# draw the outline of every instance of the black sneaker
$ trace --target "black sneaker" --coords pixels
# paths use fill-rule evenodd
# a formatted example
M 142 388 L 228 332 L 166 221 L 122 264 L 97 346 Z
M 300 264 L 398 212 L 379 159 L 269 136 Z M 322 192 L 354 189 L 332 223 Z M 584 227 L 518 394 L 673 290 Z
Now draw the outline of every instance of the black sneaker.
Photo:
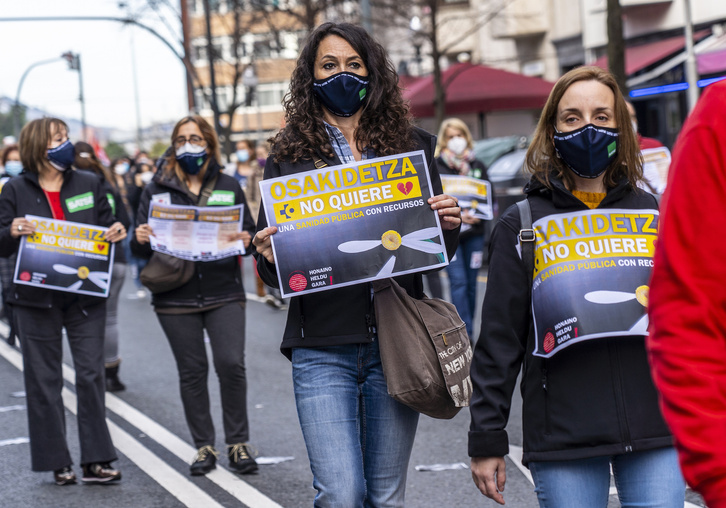
M 121 480 L 121 472 L 115 469 L 107 462 L 103 463 L 92 463 L 83 465 L 83 475 L 82 480 L 86 483 L 102 483 L 115 482 Z
M 190 471 L 193 476 L 205 475 L 216 468 L 216 461 L 219 454 L 212 445 L 207 445 L 199 449 L 190 467 Z
M 247 443 L 238 443 L 236 444 L 227 446 L 227 451 L 230 469 L 240 474 L 250 474 L 258 472 L 258 466 L 252 455 L 256 455 L 256 452 L 251 452 L 251 446 Z
M 54 472 L 54 478 L 56 485 L 62 486 L 67 485 L 74 484 L 78 481 L 75 474 L 70 466 L 67 466 L 55 471 Z

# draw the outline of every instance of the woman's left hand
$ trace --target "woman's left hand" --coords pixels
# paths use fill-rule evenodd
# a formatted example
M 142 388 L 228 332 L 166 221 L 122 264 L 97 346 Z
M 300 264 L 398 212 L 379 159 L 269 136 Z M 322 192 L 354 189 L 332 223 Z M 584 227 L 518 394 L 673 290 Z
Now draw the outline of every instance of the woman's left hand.
M 243 244 L 246 250 L 248 248 L 251 242 L 252 238 L 251 234 L 247 231 L 243 231 L 235 233 L 229 236 L 229 241 L 232 242 L 242 240 Z
M 431 206 L 431 209 L 438 212 L 442 229 L 447 230 L 453 230 L 460 226 L 461 222 L 461 210 L 456 199 L 446 194 L 442 194 L 428 198 L 428 202 Z
M 126 229 L 121 222 L 116 222 L 111 225 L 104 235 L 105 240 L 109 242 L 114 243 L 118 242 L 126 238 L 127 234 Z

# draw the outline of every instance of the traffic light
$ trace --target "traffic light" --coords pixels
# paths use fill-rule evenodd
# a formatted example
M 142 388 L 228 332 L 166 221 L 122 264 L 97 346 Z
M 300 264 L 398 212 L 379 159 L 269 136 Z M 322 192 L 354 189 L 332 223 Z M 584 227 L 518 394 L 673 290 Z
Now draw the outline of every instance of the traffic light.
M 79 61 L 80 56 L 77 54 L 73 54 L 72 52 L 68 51 L 60 56 L 65 59 L 68 64 L 68 68 L 71 70 L 80 70 L 80 59 Z

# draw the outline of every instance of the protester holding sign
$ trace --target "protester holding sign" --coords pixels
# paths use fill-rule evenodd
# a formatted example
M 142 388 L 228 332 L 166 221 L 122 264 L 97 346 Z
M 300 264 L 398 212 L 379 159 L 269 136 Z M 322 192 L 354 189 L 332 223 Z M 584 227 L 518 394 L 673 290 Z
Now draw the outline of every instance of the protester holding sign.
M 127 260 L 124 248 L 119 244 L 119 248 L 115 250 L 110 288 L 107 303 L 107 312 L 105 328 L 104 345 L 105 378 L 107 391 L 113 392 L 125 390 L 125 386 L 120 380 L 118 375 L 121 359 L 119 352 L 118 306 L 120 293 L 126 277 Z M 94 173 L 100 178 L 108 201 L 111 206 L 115 219 L 122 223 L 127 230 L 131 227 L 131 221 L 119 190 L 117 181 L 100 162 L 92 146 L 88 143 L 80 141 L 75 144 L 75 159 L 74 164 L 77 169 Z
M 120 480 L 122 474 L 109 464 L 117 459 L 105 420 L 104 387 L 104 331 L 106 299 L 85 293 L 44 289 L 42 276 L 36 272 L 37 284 L 15 284 L 10 296 L 23 353 L 32 467 L 33 471 L 54 471 L 55 484 L 64 485 L 76 482 L 65 434 L 65 411 L 61 394 L 63 386 L 62 359 L 62 330 L 66 330 L 76 374 L 77 410 L 83 482 L 104 482 Z M 27 216 L 51 218 L 63 225 L 66 221 L 109 228 L 101 237 L 81 242 L 107 252 L 108 242 L 115 243 L 126 238 L 126 228 L 114 218 L 101 182 L 95 175 L 70 170 L 74 157 L 74 147 L 68 139 L 68 127 L 63 121 L 55 118 L 44 118 L 29 122 L 21 131 L 19 144 L 24 173 L 8 182 L 0 195 L 0 256 L 6 257 L 17 252 L 22 238 L 26 243 L 42 235 L 40 222 L 36 233 L 36 225 Z M 67 274 L 66 265 L 55 265 L 55 255 L 37 248 L 37 263 L 46 258 L 45 274 L 58 268 Z M 79 278 L 72 286 L 81 288 L 89 278 L 89 267 L 80 266 L 67 276 Z M 72 244 L 78 241 L 68 233 L 65 242 Z M 77 225 L 66 230 L 80 230 Z M 97 279 L 102 286 L 106 281 Z
M 317 490 L 315 506 L 403 506 L 407 466 L 419 417 L 415 411 L 393 400 L 387 393 L 376 336 L 371 286 L 363 282 L 292 297 L 281 351 L 292 360 L 294 389 L 299 417 Z M 442 193 L 433 153 L 436 139 L 412 125 L 398 85 L 396 73 L 382 46 L 360 27 L 345 23 L 324 23 L 309 36 L 293 72 L 290 91 L 285 101 L 285 127 L 276 135 L 265 169 L 265 179 L 299 174 L 302 179 L 321 168 L 387 156 L 393 159 L 412 150 L 421 150 L 433 191 L 420 207 L 437 212 L 449 257 L 455 249 L 461 215 L 455 199 Z M 280 286 L 270 236 L 285 233 L 268 226 L 266 209 L 262 204 L 255 241 L 259 274 L 269 286 Z M 420 272 L 394 278 L 416 299 L 424 296 Z M 396 248 L 401 243 L 401 235 L 392 231 L 389 237 L 368 240 L 372 245 Z M 335 244 L 330 255 L 338 255 L 339 238 L 331 238 L 320 250 Z M 415 186 L 400 183 L 402 193 L 412 192 Z M 411 171 L 417 172 L 412 161 Z
M 245 296 L 238 254 L 208 261 L 187 261 L 195 266 L 190 279 L 167 291 L 153 293 L 152 304 L 174 354 L 179 372 L 181 396 L 187 421 L 197 452 L 190 469 L 192 475 L 204 475 L 216 467 L 215 430 L 212 422 L 207 384 L 208 366 L 204 330 L 208 333 L 216 372 L 219 377 L 225 439 L 230 468 L 237 473 L 246 474 L 256 472 L 257 466 L 248 443 L 249 437 L 245 359 Z M 163 166 L 143 191 L 137 217 L 137 226 L 130 246 L 135 254 L 146 259 L 163 254 L 152 251 L 151 238 L 154 234 L 149 222 L 151 204 L 213 207 L 243 205 L 242 231 L 226 234 L 225 242 L 242 241 L 248 247 L 255 230 L 243 190 L 233 177 L 224 174 L 220 162 L 219 142 L 213 128 L 200 116 L 188 116 L 177 122 L 171 137 L 173 148 L 166 158 Z M 194 235 L 186 234 L 182 239 L 189 243 L 195 243 Z
M 469 449 L 473 479 L 482 493 L 502 504 L 506 475 L 504 456 L 510 451 L 506 427 L 517 376 L 522 368 L 523 426 L 523 463 L 531 469 L 540 506 L 607 507 L 611 467 L 621 501 L 630 506 L 683 507 L 686 492 L 669 431 L 659 411 L 657 394 L 650 376 L 646 353 L 648 285 L 657 230 L 658 211 L 655 197 L 637 188 L 642 172 L 638 146 L 622 96 L 612 75 L 597 67 L 580 67 L 565 74 L 555 85 L 541 115 L 526 161 L 534 176 L 525 188 L 530 212 L 520 214 L 518 205 L 508 208 L 495 227 L 490 248 L 489 279 L 483 307 L 482 325 L 472 364 L 473 389 Z
M 449 277 L 451 299 L 466 326 L 469 337 L 473 339 L 473 323 L 476 311 L 476 289 L 478 272 L 482 265 L 484 244 L 485 222 L 474 216 L 472 209 L 462 209 L 462 223 L 458 250 L 446 270 Z M 461 175 L 482 180 L 488 180 L 487 170 L 485 164 L 474 157 L 473 151 L 473 140 L 467 125 L 459 118 L 449 118 L 442 123 L 439 131 L 437 147 L 438 167 L 441 174 Z

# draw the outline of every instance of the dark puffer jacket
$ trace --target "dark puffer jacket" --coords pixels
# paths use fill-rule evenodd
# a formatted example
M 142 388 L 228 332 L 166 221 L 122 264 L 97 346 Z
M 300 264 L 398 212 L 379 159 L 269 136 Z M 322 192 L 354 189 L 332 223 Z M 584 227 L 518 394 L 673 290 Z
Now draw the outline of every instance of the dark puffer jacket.
M 516 248 L 521 227 L 518 208 L 512 205 L 503 215 L 495 227 L 490 245 L 489 276 L 483 309 L 481 334 L 476 345 L 471 375 L 474 387 L 470 410 L 469 455 L 475 457 L 505 456 L 509 450 L 506 427 L 509 416 L 512 395 L 520 369 L 523 368 L 521 391 L 523 399 L 523 462 L 579 459 L 653 449 L 672 445 L 672 438 L 659 410 L 657 394 L 650 375 L 643 336 L 600 338 L 575 344 L 548 358 L 534 356 L 534 335 L 530 298 L 531 281 Z M 531 206 L 533 222 L 552 214 L 587 210 L 586 206 L 569 192 L 559 180 L 553 179 L 553 190 L 534 180 L 525 188 Z M 633 188 L 624 180 L 608 193 L 597 209 L 658 209 L 654 196 Z
M 201 308 L 236 301 L 245 301 L 245 293 L 242 282 L 238 256 L 232 256 L 218 260 L 205 262 L 195 262 L 195 274 L 187 283 L 178 288 L 162 293 L 152 294 L 152 303 L 155 308 L 174 307 Z M 140 201 L 136 222 L 139 225 L 148 223 L 149 204 L 155 196 L 168 195 L 170 204 L 197 206 L 198 197 L 190 193 L 174 174 L 170 175 L 161 170 L 145 188 Z M 244 193 L 235 179 L 222 173 L 222 167 L 215 161 L 211 159 L 203 181 L 202 186 L 218 175 L 213 191 L 233 192 L 235 201 L 224 205 L 244 204 L 243 229 L 254 236 L 255 226 L 250 214 Z M 131 249 L 139 257 L 150 258 L 153 252 L 149 243 L 140 245 L 134 236 L 131 241 Z M 250 244 L 245 255 L 251 254 L 254 247 Z

